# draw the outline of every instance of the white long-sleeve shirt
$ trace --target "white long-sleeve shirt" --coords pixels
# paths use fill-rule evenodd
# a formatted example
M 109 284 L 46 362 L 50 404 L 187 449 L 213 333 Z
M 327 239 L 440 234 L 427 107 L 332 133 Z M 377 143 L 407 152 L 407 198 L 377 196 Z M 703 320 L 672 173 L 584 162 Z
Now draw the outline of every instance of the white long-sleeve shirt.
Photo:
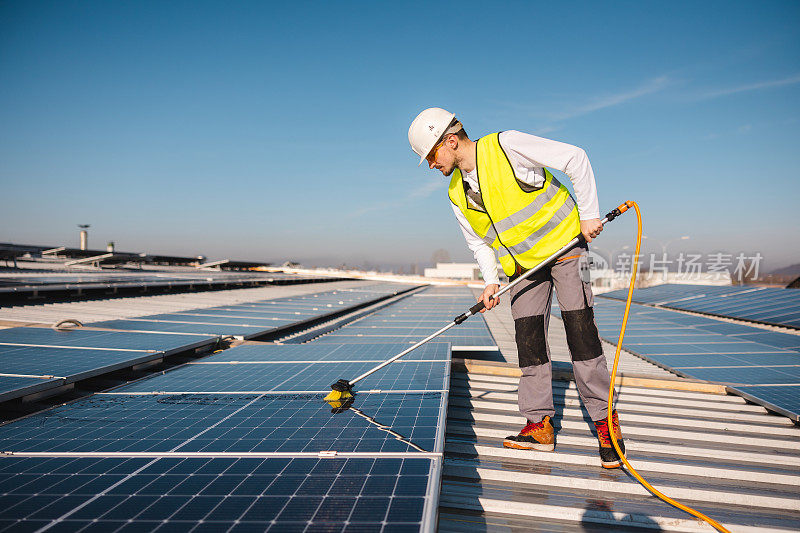
M 515 173 L 516 178 L 525 183 L 540 188 L 545 182 L 544 167 L 562 171 L 569 177 L 573 185 L 578 209 L 581 220 L 601 218 L 594 175 L 586 153 L 580 148 L 563 143 L 512 130 L 499 133 L 499 142 L 506 153 Z M 497 268 L 497 261 L 494 250 L 483 241 L 474 231 L 464 215 L 457 206 L 453 205 L 453 210 L 463 233 L 468 246 L 472 251 L 482 273 L 486 285 L 499 283 Z M 479 192 L 477 168 L 471 172 L 461 171 L 464 180 L 472 190 Z

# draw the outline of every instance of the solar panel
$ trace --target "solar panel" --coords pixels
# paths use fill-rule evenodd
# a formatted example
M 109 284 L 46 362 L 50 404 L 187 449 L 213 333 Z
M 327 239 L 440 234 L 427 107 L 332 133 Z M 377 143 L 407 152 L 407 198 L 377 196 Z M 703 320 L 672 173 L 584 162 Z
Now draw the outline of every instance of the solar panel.
M 65 380 L 57 379 L 49 379 L 34 377 L 8 376 L 0 376 L 0 401 L 4 401 L 49 389 L 63 384 Z
M 57 331 L 49 328 L 23 328 L 0 329 L 0 370 L 6 374 L 54 377 L 59 379 L 19 378 L 11 376 L 0 381 L 0 401 L 6 401 L 117 370 L 159 358 L 166 354 L 197 348 L 215 342 L 217 337 L 188 335 L 170 335 L 82 330 Z
M 151 360 L 162 355 L 146 352 L 140 352 L 63 348 L 64 347 L 16 347 L 0 346 L 0 367 L 4 373 L 59 376 L 73 380 L 82 379 Z
M 442 433 L 437 429 L 444 416 L 443 392 L 395 394 L 359 394 L 353 409 L 332 415 L 330 406 L 317 394 L 280 394 L 276 395 L 210 394 L 134 395 L 102 394 L 26 418 L 0 428 L 0 449 L 15 452 L 86 452 L 103 453 L 136 452 L 298 453 L 326 451 L 372 453 L 442 453 Z
M 800 327 L 800 291 L 790 289 L 744 286 L 720 286 L 667 284 L 636 290 L 633 301 L 673 308 L 792 327 Z M 623 300 L 627 299 L 627 289 L 605 293 L 601 296 Z
M 396 286 L 389 284 L 381 284 L 369 290 L 357 292 L 343 291 L 333 291 L 308 295 L 251 302 L 223 307 L 195 309 L 171 313 L 164 313 L 117 320 L 111 320 L 92 323 L 91 326 L 135 332 L 164 332 L 187 333 L 254 338 L 287 326 L 298 324 L 311 319 L 318 319 L 399 292 Z
M 384 336 L 378 335 L 366 336 L 346 335 L 343 331 L 341 334 L 331 335 L 326 335 L 314 340 L 313 342 L 323 344 L 331 343 L 338 344 L 344 343 L 359 344 L 372 344 L 395 343 L 400 342 L 404 344 L 408 347 L 424 339 L 424 335 Z M 456 347 L 474 346 L 491 347 L 496 346 L 496 342 L 492 339 L 488 339 L 482 336 L 475 336 L 452 334 L 448 332 L 437 337 L 436 340 L 449 343 Z
M 196 316 L 186 313 L 176 313 L 172 314 L 166 314 L 150 315 L 137 318 L 143 320 L 182 323 L 191 323 L 221 325 L 250 326 L 272 327 L 294 322 L 297 318 L 250 317 L 246 318 L 232 318 L 224 316 L 216 316 L 210 315 Z
M 239 361 L 246 362 L 267 361 L 271 362 L 314 361 L 381 361 L 389 358 L 389 354 L 399 353 L 409 346 L 401 343 L 377 344 L 338 344 L 332 343 L 322 344 L 314 342 L 300 345 L 272 345 L 264 344 L 240 345 L 213 355 L 203 360 L 209 362 Z M 450 348 L 447 343 L 432 341 L 416 349 L 403 357 L 403 361 L 416 360 L 450 360 Z
M 682 376 L 724 383 L 748 394 L 748 398 L 779 411 L 796 420 L 800 419 L 797 408 L 800 403 L 800 352 L 792 335 L 735 324 L 723 324 L 707 317 L 683 314 L 668 310 L 635 305 L 631 308 L 628 331 L 624 340 L 624 348 L 649 360 L 667 367 Z M 595 314 L 601 336 L 616 343 L 624 307 L 622 303 L 606 299 L 596 301 Z
M 208 362 L 192 363 L 164 374 L 131 385 L 123 390 L 135 392 L 241 392 L 314 391 L 327 394 L 332 383 L 341 378 L 353 378 L 376 366 L 375 362 L 360 361 L 307 363 L 298 362 L 262 364 L 254 363 L 227 363 L 213 364 L 210 359 Z M 357 390 L 379 389 L 385 391 L 426 390 L 444 390 L 448 388 L 449 372 L 449 361 L 429 362 L 410 360 L 406 361 L 400 360 L 380 370 L 357 384 Z
M 430 343 L 358 383 L 355 403 L 332 406 L 321 400 L 337 378 L 352 378 L 406 348 L 393 337 L 390 345 L 309 343 L 300 345 L 245 344 L 161 374 L 0 426 L 0 448 L 16 454 L 0 459 L 0 528 L 33 529 L 53 525 L 67 529 L 95 528 L 105 531 L 137 529 L 220 530 L 433 530 L 440 482 L 451 350 L 447 343 Z M 376 293 L 364 290 L 355 296 L 370 298 Z
M 748 386 L 738 385 L 734 387 L 735 391 L 745 397 L 758 403 L 765 404 L 780 411 L 788 411 L 794 413 L 800 413 L 800 387 L 796 384 L 791 386 L 785 385 L 776 387 L 764 386 Z
M 59 331 L 49 328 L 36 328 L 21 327 L 0 330 L 0 345 L 24 345 L 47 346 L 82 347 L 105 349 L 169 352 L 210 344 L 216 340 L 213 336 L 202 335 L 195 336 L 103 331 L 98 331 L 83 329 L 76 329 L 64 331 Z
M 157 332 L 186 333 L 207 335 L 226 336 L 250 337 L 262 334 L 276 327 L 266 328 L 262 326 L 238 326 L 211 324 L 199 324 L 156 321 L 125 319 L 127 320 L 114 320 L 92 323 L 92 327 L 99 327 L 136 332 Z
M 60 528 L 76 531 L 86 527 L 105 531 L 136 528 L 150 532 L 161 526 L 185 531 L 196 526 L 205 530 L 222 531 L 315 529 L 388 531 L 432 529 L 438 491 L 438 477 L 430 474 L 442 468 L 439 458 L 366 458 L 326 459 L 310 458 L 116 459 L 12 458 L 0 460 L 0 494 L 0 526 L 34 530 L 60 518 Z
M 467 288 L 444 292 L 435 287 L 408 297 L 389 307 L 381 310 L 312 341 L 318 344 L 335 343 L 367 344 L 382 343 L 401 343 L 407 346 L 417 343 L 449 323 L 457 316 L 473 305 L 475 301 Z M 483 317 L 479 315 L 439 336 L 436 340 L 450 343 L 455 346 L 496 346 L 496 342 L 493 338 Z

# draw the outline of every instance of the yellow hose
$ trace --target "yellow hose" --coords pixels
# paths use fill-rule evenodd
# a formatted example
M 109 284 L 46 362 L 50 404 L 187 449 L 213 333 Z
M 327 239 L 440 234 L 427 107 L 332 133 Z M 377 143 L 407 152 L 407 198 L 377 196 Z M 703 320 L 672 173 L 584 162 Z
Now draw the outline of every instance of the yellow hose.
M 642 233 L 642 220 L 639 206 L 634 202 L 626 202 L 628 207 L 634 207 L 637 217 L 637 238 L 631 276 L 622 324 L 616 348 L 611 376 L 611 380 L 607 410 L 609 432 L 615 449 L 626 468 L 642 485 L 654 495 L 665 502 L 694 516 L 706 522 L 720 532 L 729 533 L 731 532 L 716 521 L 694 509 L 682 504 L 658 491 L 637 472 L 629 462 L 620 448 L 611 422 L 613 407 L 613 402 L 616 374 L 622 345 L 632 299 L 638 264 Z

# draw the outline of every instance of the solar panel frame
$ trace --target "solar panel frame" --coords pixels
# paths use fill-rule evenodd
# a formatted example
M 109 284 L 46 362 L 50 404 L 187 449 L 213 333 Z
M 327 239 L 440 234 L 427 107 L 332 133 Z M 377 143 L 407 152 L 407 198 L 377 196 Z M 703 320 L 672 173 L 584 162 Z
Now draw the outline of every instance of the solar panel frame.
M 66 384 L 65 380 L 61 379 L 30 377 L 12 376 L 0 376 L 0 401 L 5 401 L 45 391 Z

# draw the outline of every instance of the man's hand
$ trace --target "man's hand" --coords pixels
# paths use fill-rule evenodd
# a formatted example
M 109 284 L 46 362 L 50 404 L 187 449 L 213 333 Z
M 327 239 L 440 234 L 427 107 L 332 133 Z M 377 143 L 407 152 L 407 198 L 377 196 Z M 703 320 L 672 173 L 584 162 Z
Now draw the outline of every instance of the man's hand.
M 603 225 L 600 219 L 590 219 L 586 220 L 580 220 L 580 228 L 583 235 L 587 243 L 591 242 L 603 229 Z
M 491 297 L 499 291 L 500 286 L 497 284 L 491 284 L 486 286 L 483 292 L 477 301 L 484 301 L 485 309 L 480 311 L 482 313 L 487 310 L 491 309 L 498 304 L 499 300 Z

